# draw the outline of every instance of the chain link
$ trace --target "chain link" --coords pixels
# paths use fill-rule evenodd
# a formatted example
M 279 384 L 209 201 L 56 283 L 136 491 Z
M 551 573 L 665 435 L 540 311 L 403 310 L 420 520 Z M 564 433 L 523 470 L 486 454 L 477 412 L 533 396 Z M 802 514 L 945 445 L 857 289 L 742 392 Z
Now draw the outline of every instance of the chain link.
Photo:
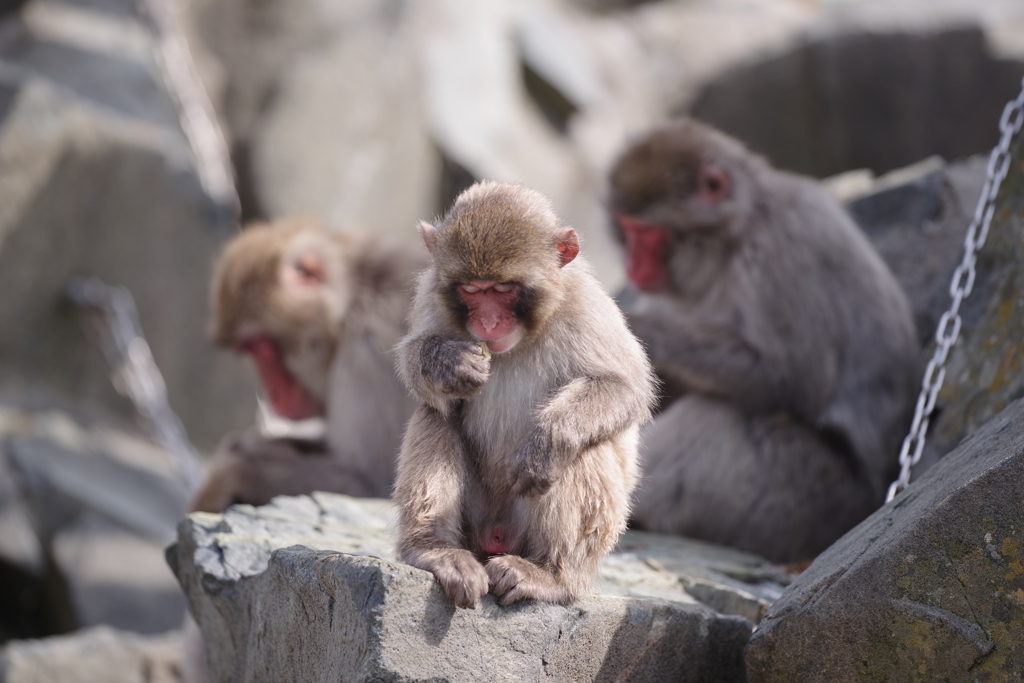
M 935 334 L 936 348 L 924 375 L 910 430 L 903 442 L 899 456 L 901 470 L 897 479 L 889 486 L 886 503 L 909 485 L 911 468 L 918 463 L 922 455 L 931 416 L 934 409 L 937 396 L 945 377 L 945 363 L 951 348 L 958 339 L 962 323 L 959 311 L 961 304 L 970 294 L 975 283 L 977 254 L 986 241 L 995 209 L 995 201 L 1002 183 L 1008 172 L 1011 160 L 1010 149 L 1011 142 L 1024 126 L 1024 80 L 1022 80 L 1022 90 L 1015 100 L 1008 102 L 1003 111 L 999 124 L 1001 135 L 1000 141 L 991 153 L 987 168 L 987 177 L 972 220 L 965 237 L 963 259 L 954 272 L 950 285 L 951 304 L 940 320 Z

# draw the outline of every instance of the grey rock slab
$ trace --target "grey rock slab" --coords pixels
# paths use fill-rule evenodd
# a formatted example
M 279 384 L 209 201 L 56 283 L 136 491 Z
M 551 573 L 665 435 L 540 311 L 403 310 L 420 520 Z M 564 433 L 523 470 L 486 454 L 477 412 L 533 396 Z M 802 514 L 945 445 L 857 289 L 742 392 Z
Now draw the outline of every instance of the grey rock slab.
M 264 507 L 234 506 L 221 515 L 194 512 L 180 524 L 178 542 L 168 550 L 168 560 L 181 583 L 203 636 L 212 681 L 339 680 L 417 681 L 626 680 L 736 681 L 742 678 L 742 650 L 756 620 L 789 580 L 789 575 L 759 558 L 730 549 L 653 534 L 628 532 L 602 565 L 595 592 L 566 607 L 528 601 L 503 609 L 488 595 L 478 610 L 457 610 L 445 597 L 431 574 L 395 561 L 392 530 L 396 508 L 388 501 L 316 493 L 311 496 L 280 497 Z
M 866 24 L 842 19 L 837 11 L 809 32 L 811 39 L 794 41 L 776 55 L 737 66 L 711 81 L 693 104 L 690 113 L 734 135 L 770 158 L 777 167 L 820 177 L 855 168 L 869 168 L 879 174 L 935 154 L 951 160 L 986 152 L 998 139 L 996 123 L 1004 103 L 1018 92 L 1024 61 L 993 56 L 977 15 L 940 25 L 930 20 L 933 12 L 921 10 L 917 26 L 900 26 L 895 21 Z M 744 104 L 757 101 L 756 109 Z
M 1016 401 L 966 440 L 915 483 L 824 552 L 772 605 L 746 649 L 748 679 L 752 683 L 775 681 L 1020 681 L 1024 671 L 1024 504 L 1019 483 L 1024 479 L 1024 402 Z
M 79 626 L 105 624 L 140 633 L 159 633 L 180 626 L 186 605 L 177 582 L 165 563 L 163 549 L 176 533 L 176 525 L 187 509 L 187 497 L 166 454 L 146 440 L 103 424 L 76 421 L 71 415 L 54 410 L 39 413 L 0 408 L 0 560 L 22 569 L 24 580 L 0 580 L 0 637 L 34 637 Z
M 204 193 L 170 99 L 149 56 L 150 43 L 139 23 L 85 7 L 33 2 L 3 24 L 0 33 L 0 292 L 0 402 L 23 407 L 56 406 L 125 422 L 135 418 L 135 410 L 112 386 L 109 367 L 94 338 L 84 333 L 80 314 L 67 300 L 66 289 L 71 278 L 94 275 L 109 284 L 127 287 L 135 299 L 142 328 L 167 385 L 170 402 L 199 448 L 212 448 L 227 429 L 247 426 L 255 409 L 255 379 L 241 361 L 212 347 L 206 339 L 207 287 L 213 257 L 235 229 L 223 221 L 216 204 Z M 77 28 L 108 27 L 92 38 Z
M 69 635 L 36 640 L 12 641 L 0 650 L 0 683 L 142 683 L 177 683 L 182 680 L 180 673 L 181 667 L 182 647 L 180 633 L 174 632 L 157 636 L 142 636 L 105 627 L 97 627 Z
M 164 560 L 164 545 L 125 532 L 94 513 L 84 512 L 73 524 L 61 531 L 53 541 L 53 551 L 58 567 L 65 579 L 78 627 L 105 625 L 141 634 L 159 634 L 180 627 L 186 612 L 186 604 L 177 581 Z

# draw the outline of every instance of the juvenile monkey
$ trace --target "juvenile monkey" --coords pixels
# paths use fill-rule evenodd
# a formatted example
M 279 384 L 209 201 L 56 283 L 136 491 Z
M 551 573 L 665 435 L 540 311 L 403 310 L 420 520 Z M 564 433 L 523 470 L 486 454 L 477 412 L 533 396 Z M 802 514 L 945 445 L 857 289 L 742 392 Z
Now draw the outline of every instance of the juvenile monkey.
M 387 497 L 393 482 L 394 466 L 403 428 L 414 407 L 395 372 L 393 348 L 405 333 L 413 280 L 427 260 L 420 248 L 385 243 L 373 237 L 331 231 L 304 220 L 250 226 L 228 244 L 216 264 L 211 290 L 211 336 L 217 344 L 252 356 L 267 400 L 275 413 L 292 421 L 318 417 L 326 419 L 326 443 L 318 446 L 287 439 L 237 438 L 220 450 L 206 485 L 194 502 L 194 509 L 218 511 L 237 501 L 261 505 L 275 495 L 299 493 L 320 489 L 356 495 Z
M 398 552 L 403 561 L 434 573 L 446 594 L 460 607 L 473 607 L 490 590 L 503 606 L 525 598 L 565 604 L 588 588 L 599 562 L 625 527 L 635 481 L 638 427 L 649 419 L 655 381 L 642 348 L 627 328 L 622 314 L 593 277 L 580 252 L 576 232 L 561 223 L 545 197 L 524 187 L 485 182 L 464 191 L 438 226 L 422 222 L 418 228 L 434 260 L 418 281 L 408 335 L 399 345 L 399 373 L 421 404 L 408 425 L 400 453 L 394 497 L 400 508 Z
M 733 545 L 781 562 L 812 558 L 881 504 L 914 405 L 917 349 L 910 308 L 897 282 L 854 223 L 816 182 L 774 169 L 735 140 L 692 120 L 664 125 L 638 140 L 623 153 L 611 170 L 609 202 L 615 227 L 626 248 L 628 276 L 642 293 L 629 318 L 633 330 L 646 345 L 656 370 L 678 396 L 642 435 L 644 478 L 634 519 L 640 526 Z

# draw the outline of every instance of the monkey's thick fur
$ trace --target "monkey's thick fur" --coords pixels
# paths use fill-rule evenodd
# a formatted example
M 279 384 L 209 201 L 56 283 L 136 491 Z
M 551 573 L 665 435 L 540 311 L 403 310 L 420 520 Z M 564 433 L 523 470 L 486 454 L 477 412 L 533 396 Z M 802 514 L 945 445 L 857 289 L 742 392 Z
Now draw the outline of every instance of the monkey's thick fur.
M 775 561 L 809 560 L 879 506 L 894 474 L 899 448 L 907 429 L 917 388 L 917 345 L 910 308 L 900 286 L 857 226 L 816 181 L 774 169 L 733 139 L 691 120 L 668 124 L 639 139 L 622 154 L 611 172 L 609 202 L 613 215 L 664 228 L 670 237 L 663 253 L 669 281 L 662 291 L 642 294 L 628 320 L 645 344 L 658 373 L 681 397 L 669 405 L 642 434 L 644 478 L 633 518 L 643 528 L 697 537 L 753 551 Z
M 563 226 L 542 194 L 517 186 L 482 183 L 465 191 L 439 226 L 420 227 L 432 248 L 433 263 L 419 279 L 411 316 L 411 331 L 399 346 L 399 371 L 421 404 L 408 425 L 400 455 L 394 497 L 401 508 L 398 551 L 404 561 L 434 573 L 448 596 L 459 606 L 473 607 L 489 589 L 504 605 L 525 597 L 565 604 L 588 588 L 600 561 L 626 526 L 631 494 L 637 478 L 637 437 L 640 425 L 649 420 L 654 394 L 649 362 L 618 309 L 593 277 L 583 257 L 572 258 L 576 234 Z M 524 336 L 512 349 L 485 357 L 466 328 L 469 313 L 454 294 L 459 284 L 479 280 L 514 284 L 519 295 L 512 310 Z
M 407 331 L 405 320 L 411 302 L 413 281 L 426 260 L 422 249 L 379 239 L 374 236 L 333 231 L 309 220 L 288 220 L 249 226 L 227 245 L 217 261 L 211 287 L 211 335 L 217 344 L 243 352 L 247 340 L 267 338 L 276 350 L 282 370 L 313 399 L 326 423 L 326 443 L 314 447 L 283 440 L 269 440 L 250 435 L 228 438 L 217 454 L 207 482 L 194 503 L 194 509 L 219 511 L 233 503 L 263 504 L 276 495 L 326 490 L 352 495 L 387 497 L 393 482 L 395 462 L 403 427 L 415 407 L 395 373 L 393 347 Z M 301 282 L 296 273 L 303 269 L 308 271 Z

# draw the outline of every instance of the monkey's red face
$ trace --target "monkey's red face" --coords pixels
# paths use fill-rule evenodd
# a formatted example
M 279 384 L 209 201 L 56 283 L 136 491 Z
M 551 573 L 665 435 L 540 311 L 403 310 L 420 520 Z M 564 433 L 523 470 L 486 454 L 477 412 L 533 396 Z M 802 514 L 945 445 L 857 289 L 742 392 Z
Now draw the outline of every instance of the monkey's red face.
M 627 253 L 627 276 L 640 290 L 650 293 L 662 292 L 670 286 L 672 278 L 670 261 L 675 242 L 691 235 L 721 230 L 724 218 L 722 208 L 733 192 L 731 175 L 724 169 L 712 164 L 701 164 L 692 187 L 673 188 L 671 174 L 665 174 L 663 186 L 657 185 L 653 193 L 642 194 L 634 188 L 620 188 L 613 206 L 613 218 L 623 237 Z M 622 193 L 622 189 L 632 189 L 632 193 Z M 640 195 L 640 200 L 634 199 L 632 195 Z
M 467 330 L 478 340 L 486 342 L 490 351 L 499 353 L 509 350 L 522 338 L 523 328 L 516 311 L 520 304 L 521 286 L 516 283 L 473 280 L 456 286 L 457 294 L 468 310 Z
M 666 265 L 670 239 L 669 233 L 663 226 L 643 222 L 637 219 L 617 214 L 615 220 L 625 236 L 627 255 L 627 276 L 640 290 L 651 293 L 662 291 L 668 285 L 668 275 Z

